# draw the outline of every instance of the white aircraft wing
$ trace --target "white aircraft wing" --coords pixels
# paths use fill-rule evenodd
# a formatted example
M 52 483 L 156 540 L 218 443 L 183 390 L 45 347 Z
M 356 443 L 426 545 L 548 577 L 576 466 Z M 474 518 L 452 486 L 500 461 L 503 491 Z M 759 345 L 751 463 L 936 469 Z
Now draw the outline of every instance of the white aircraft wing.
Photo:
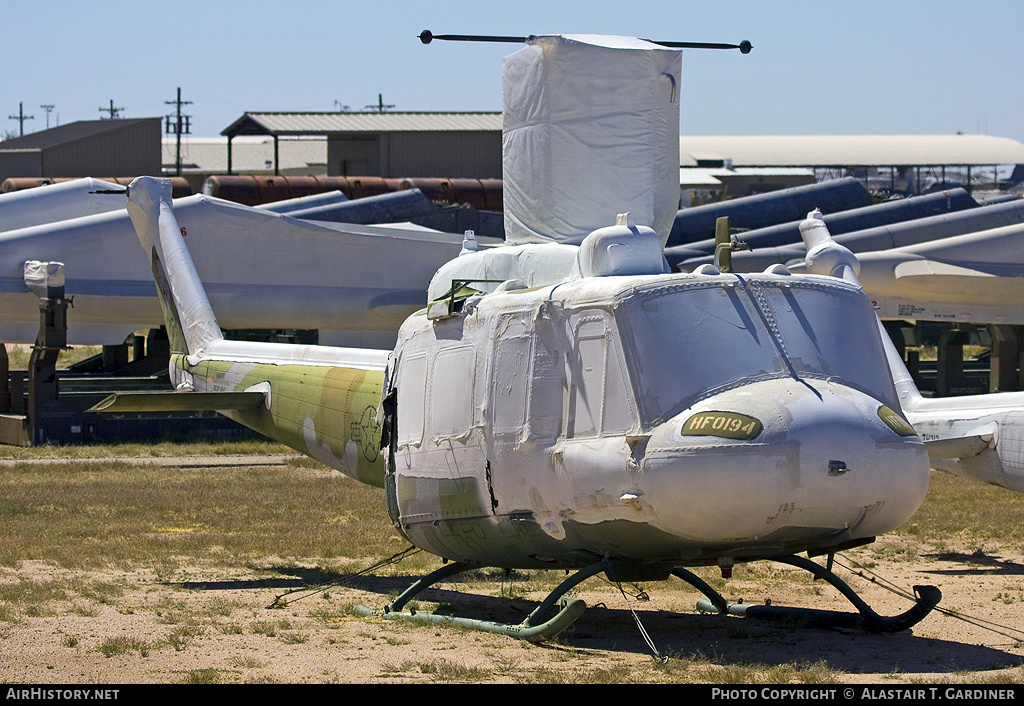
M 900 248 L 858 254 L 860 284 L 871 299 L 880 318 L 973 322 L 990 321 L 1008 324 L 1024 324 L 1024 228 L 1016 225 L 936 240 Z M 793 271 L 800 271 L 804 265 L 792 265 Z
M 926 449 L 932 461 L 969 458 L 977 456 L 983 452 L 994 448 L 996 433 L 996 426 L 994 422 L 979 430 L 976 434 L 954 437 L 925 440 Z

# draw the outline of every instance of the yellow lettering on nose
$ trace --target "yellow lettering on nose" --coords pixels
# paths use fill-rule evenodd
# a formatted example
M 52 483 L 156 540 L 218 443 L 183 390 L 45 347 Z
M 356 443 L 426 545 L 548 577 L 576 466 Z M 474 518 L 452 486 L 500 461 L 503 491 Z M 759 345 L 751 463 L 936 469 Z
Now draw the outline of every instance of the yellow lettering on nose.
M 711 411 L 713 412 L 699 412 L 691 416 L 683 425 L 681 435 L 709 436 L 745 440 L 756 438 L 763 428 L 762 423 L 755 418 L 734 412 Z

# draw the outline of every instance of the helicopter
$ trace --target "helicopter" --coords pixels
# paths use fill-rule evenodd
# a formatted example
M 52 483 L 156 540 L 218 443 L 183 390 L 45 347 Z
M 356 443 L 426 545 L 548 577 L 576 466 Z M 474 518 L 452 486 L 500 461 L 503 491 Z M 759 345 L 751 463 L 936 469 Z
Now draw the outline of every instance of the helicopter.
M 762 619 L 860 627 L 881 632 L 908 629 L 941 599 L 937 588 L 917 585 L 917 602 L 902 615 L 881 618 L 826 566 L 796 555 L 831 556 L 898 527 L 916 511 L 928 489 L 929 463 L 925 446 L 903 415 L 887 366 L 879 322 L 860 286 L 825 275 L 792 275 L 779 265 L 762 274 L 738 275 L 707 264 L 693 273 L 668 273 L 657 233 L 622 214 L 614 225 L 595 230 L 578 247 L 550 242 L 474 250 L 469 237 L 463 254 L 437 271 L 430 291 L 444 291 L 402 325 L 394 351 L 383 351 L 224 340 L 173 215 L 169 181 L 141 176 L 128 187 L 128 213 L 151 260 L 171 344 L 170 374 L 176 392 L 115 395 L 97 407 L 107 410 L 215 409 L 362 482 L 383 487 L 394 529 L 416 546 L 448 560 L 441 568 L 418 581 L 384 610 L 386 617 L 463 622 L 470 627 L 531 640 L 551 639 L 578 618 L 586 606 L 570 597 L 549 620 L 554 604 L 583 580 L 602 572 L 613 581 L 684 579 L 706 595 L 705 609 Z M 573 572 L 520 626 L 401 611 L 423 589 L 456 573 L 484 565 L 508 569 L 562 569 Z M 767 559 L 802 567 L 840 589 L 859 610 L 847 613 L 730 603 L 687 567 L 718 566 L 727 577 L 736 563 Z
M 579 618 L 586 606 L 568 594 L 583 581 L 602 572 L 612 581 L 686 580 L 706 596 L 697 608 L 723 614 L 888 632 L 906 629 L 922 619 L 942 598 L 933 586 L 917 586 L 915 604 L 899 616 L 879 617 L 831 568 L 834 555 L 899 527 L 917 510 L 927 492 L 930 456 L 907 420 L 888 369 L 878 318 L 858 284 L 777 266 L 757 274 L 730 273 L 727 226 L 717 262 L 688 273 L 671 273 L 663 251 L 678 203 L 679 51 L 635 37 L 557 36 L 494 39 L 528 44 L 503 62 L 506 244 L 484 248 L 467 232 L 461 254 L 438 268 L 426 290 L 425 307 L 404 319 L 392 351 L 231 341 L 224 339 L 175 217 L 168 181 L 140 176 L 127 189 L 129 217 L 150 260 L 172 352 L 168 369 L 175 392 L 114 395 L 96 407 L 109 411 L 184 409 L 219 411 L 362 482 L 381 487 L 395 532 L 446 561 L 384 607 L 385 618 L 445 622 L 533 641 L 553 638 Z M 479 567 L 566 571 L 568 575 L 522 623 L 516 625 L 403 610 L 418 593 L 452 575 Z M 729 602 L 690 569 L 715 565 L 728 578 L 737 563 L 771 559 L 802 568 L 835 586 L 858 610 L 850 613 Z M 420 40 L 467 38 L 456 35 L 422 35 Z

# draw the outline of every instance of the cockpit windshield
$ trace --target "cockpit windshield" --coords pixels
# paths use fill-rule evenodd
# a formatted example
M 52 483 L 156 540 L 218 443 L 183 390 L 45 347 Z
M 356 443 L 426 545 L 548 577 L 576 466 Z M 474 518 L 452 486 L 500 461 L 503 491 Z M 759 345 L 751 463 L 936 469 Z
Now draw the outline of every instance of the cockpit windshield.
M 753 380 L 783 377 L 833 378 L 868 394 L 896 409 L 896 397 L 874 313 L 868 300 L 860 293 L 836 284 L 789 279 L 747 280 L 738 278 L 729 282 L 688 282 L 640 289 L 622 300 L 616 312 L 641 413 L 647 424 L 665 420 L 699 399 L 723 389 Z

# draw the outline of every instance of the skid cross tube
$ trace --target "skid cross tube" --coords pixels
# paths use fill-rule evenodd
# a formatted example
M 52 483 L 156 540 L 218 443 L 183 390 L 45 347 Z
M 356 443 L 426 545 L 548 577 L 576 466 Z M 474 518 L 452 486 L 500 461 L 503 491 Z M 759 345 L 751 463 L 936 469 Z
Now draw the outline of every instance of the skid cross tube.
M 697 609 L 702 612 L 724 613 L 760 620 L 812 627 L 858 629 L 876 633 L 893 633 L 908 629 L 922 620 L 941 600 L 941 592 L 937 587 L 928 585 L 913 586 L 917 597 L 913 606 L 903 613 L 895 616 L 880 616 L 845 582 L 828 569 L 805 558 L 794 556 L 778 557 L 773 560 L 807 570 L 813 574 L 815 578 L 827 581 L 848 599 L 859 612 L 852 613 L 769 605 L 729 603 L 708 585 L 695 576 L 691 575 L 696 582 L 685 576 L 690 573 L 680 569 L 672 571 L 675 575 L 689 582 L 709 598 L 698 601 Z
M 415 582 L 383 610 L 375 611 L 363 605 L 355 606 L 354 611 L 361 616 L 378 615 L 386 619 L 399 619 L 413 622 L 456 625 L 460 627 L 504 635 L 533 642 L 539 642 L 553 638 L 566 629 L 582 615 L 586 608 L 585 601 L 569 598 L 564 600 L 562 608 L 549 620 L 540 622 L 562 597 L 567 592 L 583 581 L 608 568 L 608 564 L 603 560 L 594 563 L 572 574 L 550 593 L 522 623 L 515 625 L 461 617 L 421 613 L 415 611 L 399 612 L 409 601 L 428 587 L 453 575 L 478 567 L 474 565 L 458 562 L 447 564 Z

